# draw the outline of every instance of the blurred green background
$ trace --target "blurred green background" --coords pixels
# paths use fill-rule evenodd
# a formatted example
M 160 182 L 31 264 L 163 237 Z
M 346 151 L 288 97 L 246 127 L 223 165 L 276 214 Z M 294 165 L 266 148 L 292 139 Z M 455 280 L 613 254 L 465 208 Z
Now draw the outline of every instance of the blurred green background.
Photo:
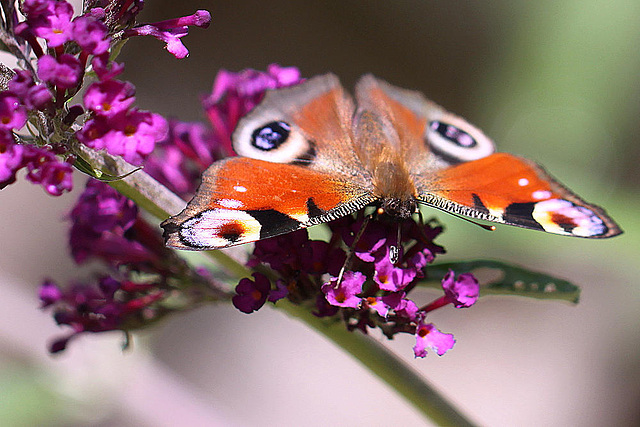
M 566 278 L 583 287 L 580 305 L 488 297 L 469 310 L 443 309 L 432 317 L 441 330 L 456 334 L 457 346 L 445 356 L 413 361 L 410 336 L 388 344 L 417 368 L 476 422 L 493 426 L 640 425 L 640 311 L 640 219 L 640 144 L 640 1 L 601 0 L 457 2 L 429 1 L 256 2 L 147 1 L 140 19 L 153 22 L 207 8 L 214 18 L 209 30 L 192 29 L 184 41 L 192 55 L 177 61 L 155 39 L 131 39 L 120 58 L 126 65 L 125 77 L 137 87 L 138 106 L 183 120 L 204 120 L 198 97 L 209 92 L 218 69 L 265 68 L 270 62 L 298 66 L 306 77 L 334 71 L 348 88 L 368 71 L 398 86 L 414 89 L 479 126 L 503 150 L 533 159 L 587 200 L 605 207 L 626 233 L 612 240 L 592 241 L 504 227 L 492 233 L 443 214 L 436 214 L 448 227 L 439 242 L 448 249 L 447 260 L 481 257 L 504 259 Z M 48 339 L 59 334 L 52 321 L 37 310 L 36 287 L 45 276 L 61 281 L 89 275 L 89 269 L 74 266 L 67 254 L 64 217 L 80 191 L 55 199 L 24 181 L 2 191 L 0 209 L 3 254 L 0 258 L 0 282 L 3 298 L 0 332 L 0 425 L 95 425 L 99 426 L 178 425 L 422 425 L 414 410 L 332 345 L 294 321 L 267 308 L 249 317 L 224 306 L 208 307 L 173 319 L 137 337 L 132 352 L 120 353 L 118 335 L 82 337 L 62 357 L 50 358 L 44 349 Z M 84 181 L 77 173 L 76 188 L 81 189 Z

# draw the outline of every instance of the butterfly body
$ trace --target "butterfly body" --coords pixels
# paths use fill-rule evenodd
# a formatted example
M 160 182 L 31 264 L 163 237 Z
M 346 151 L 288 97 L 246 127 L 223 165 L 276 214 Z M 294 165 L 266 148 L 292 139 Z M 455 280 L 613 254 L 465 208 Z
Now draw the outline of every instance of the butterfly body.
M 390 216 L 402 220 L 412 216 L 421 204 L 463 216 L 577 237 L 611 237 L 622 232 L 601 208 L 587 203 L 557 182 L 535 163 L 506 153 L 495 153 L 494 145 L 480 130 L 428 100 L 418 93 L 397 88 L 371 76 L 363 76 L 356 87 L 356 102 L 344 91 L 335 75 L 314 77 L 297 86 L 269 92 L 261 104 L 240 121 L 233 136 L 234 148 L 239 156 L 214 163 L 204 174 L 201 186 L 184 211 L 163 223 L 167 245 L 175 248 L 196 250 L 215 249 L 259 240 L 339 218 L 374 204 Z

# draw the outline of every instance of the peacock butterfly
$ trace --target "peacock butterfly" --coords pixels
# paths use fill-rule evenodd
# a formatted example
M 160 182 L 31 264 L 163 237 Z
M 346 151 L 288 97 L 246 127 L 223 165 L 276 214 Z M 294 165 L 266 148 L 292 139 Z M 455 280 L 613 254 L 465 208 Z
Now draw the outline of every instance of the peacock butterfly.
M 586 202 L 555 180 L 534 162 L 507 153 L 496 153 L 493 142 L 474 126 L 423 97 L 420 93 L 401 89 L 368 75 L 362 76 L 355 88 L 355 101 L 342 87 L 336 75 L 328 74 L 310 79 L 298 86 L 270 91 L 258 106 L 240 121 L 233 135 L 233 145 L 238 156 L 215 162 L 205 172 L 196 194 L 183 211 L 162 223 L 167 246 L 181 249 L 198 250 L 216 249 L 256 241 L 343 217 L 373 204 L 386 214 L 402 221 L 416 212 L 419 204 L 462 216 L 565 235 L 589 238 L 606 238 L 621 234 L 621 230 L 602 208 Z

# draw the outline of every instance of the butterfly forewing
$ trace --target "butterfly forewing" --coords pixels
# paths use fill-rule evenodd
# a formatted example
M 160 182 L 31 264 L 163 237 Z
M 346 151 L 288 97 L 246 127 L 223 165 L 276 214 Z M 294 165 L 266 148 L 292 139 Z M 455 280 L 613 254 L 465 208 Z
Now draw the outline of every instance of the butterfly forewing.
M 215 163 L 205 172 L 201 186 L 196 195 L 182 213 L 169 219 L 162 224 L 168 246 L 192 250 L 214 249 L 236 245 L 274 236 L 338 218 L 359 210 L 374 200 L 366 191 L 350 183 L 304 167 L 270 162 L 247 158 L 232 158 Z
M 555 180 L 539 166 L 528 160 L 505 153 L 497 153 L 488 157 L 442 170 L 431 176 L 416 177 L 416 183 L 419 193 L 419 199 L 427 204 L 443 210 L 471 217 L 564 235 L 598 238 L 611 237 L 621 233 L 620 229 L 602 208 L 587 203 Z

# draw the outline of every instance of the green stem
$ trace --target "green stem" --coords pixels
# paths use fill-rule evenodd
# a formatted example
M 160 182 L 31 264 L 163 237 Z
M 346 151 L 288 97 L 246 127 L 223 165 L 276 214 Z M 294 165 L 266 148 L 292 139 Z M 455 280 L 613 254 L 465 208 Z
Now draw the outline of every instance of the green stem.
M 372 372 L 410 402 L 423 414 L 439 425 L 469 426 L 473 424 L 461 414 L 432 386 L 406 363 L 373 339 L 360 333 L 347 331 L 343 323 L 336 321 L 331 322 L 314 316 L 308 307 L 293 304 L 286 300 L 280 300 L 275 307 L 303 322 L 323 335 L 357 359 Z M 163 220 L 170 214 L 178 213 L 184 206 L 184 202 L 144 172 L 140 170 L 118 181 L 110 182 L 111 185 L 157 218 Z M 97 152 L 81 145 L 78 151 L 95 169 L 118 176 L 126 175 L 134 167 L 119 159 L 102 152 Z M 210 251 L 206 254 L 238 278 L 247 277 L 251 271 L 230 255 L 221 251 Z
M 222 267 L 227 270 L 230 274 L 234 276 L 238 279 L 245 277 L 250 277 L 252 272 L 248 267 L 239 262 L 230 255 L 220 250 L 215 250 L 211 251 L 207 251 L 206 253 L 210 258 L 212 260 L 218 263 Z
M 466 418 L 430 384 L 418 373 L 380 343 L 370 337 L 358 332 L 349 332 L 342 322 L 329 322 L 313 315 L 308 307 L 293 304 L 286 300 L 281 300 L 276 304 L 277 308 L 298 319 L 325 336 L 358 360 L 373 373 L 402 396 L 424 415 L 438 425 L 455 426 L 470 426 L 475 425 Z

